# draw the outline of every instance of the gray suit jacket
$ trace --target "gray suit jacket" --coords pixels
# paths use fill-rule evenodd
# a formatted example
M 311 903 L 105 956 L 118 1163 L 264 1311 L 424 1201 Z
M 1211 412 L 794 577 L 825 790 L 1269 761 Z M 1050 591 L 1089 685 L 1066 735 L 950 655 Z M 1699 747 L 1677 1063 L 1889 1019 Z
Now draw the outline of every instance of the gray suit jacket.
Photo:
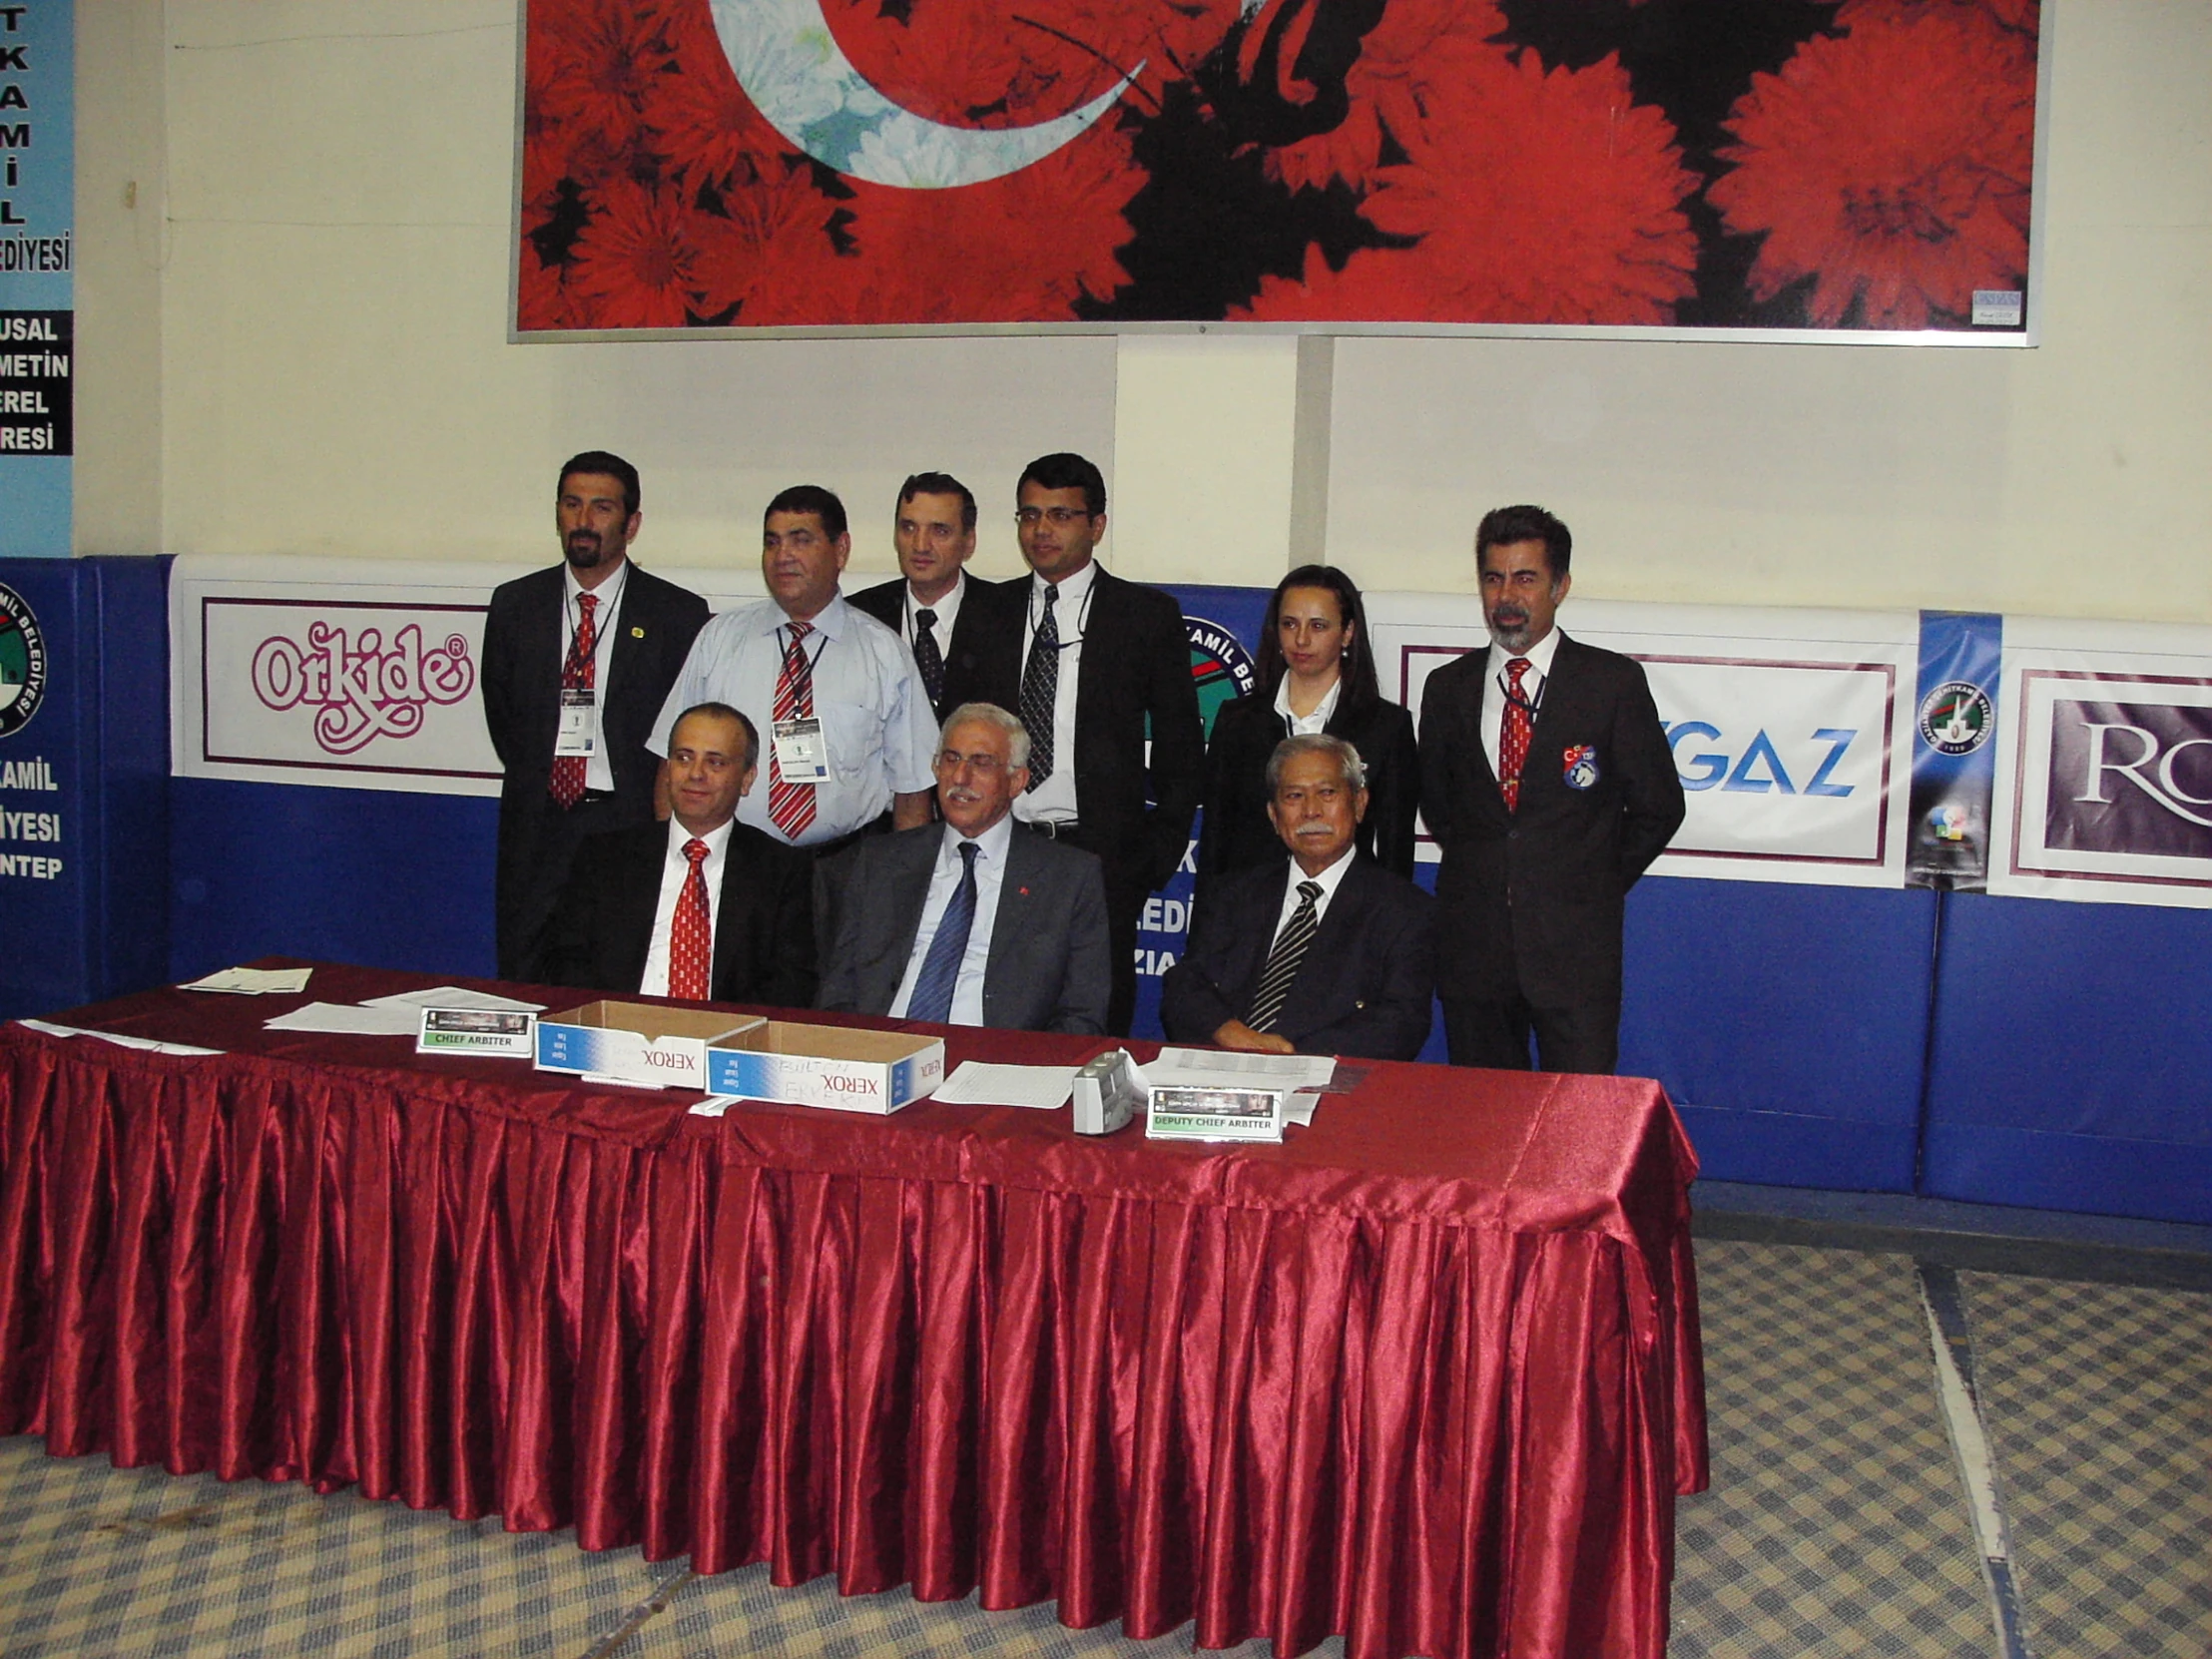
M 1096 856 L 1015 827 L 990 941 L 983 996 L 985 1027 L 1104 1034 L 1110 989 L 1110 959 L 1102 872 Z M 843 876 L 838 930 L 822 974 L 818 1007 L 886 1015 L 897 995 L 919 927 L 933 865 L 947 828 L 933 825 L 859 841 Z

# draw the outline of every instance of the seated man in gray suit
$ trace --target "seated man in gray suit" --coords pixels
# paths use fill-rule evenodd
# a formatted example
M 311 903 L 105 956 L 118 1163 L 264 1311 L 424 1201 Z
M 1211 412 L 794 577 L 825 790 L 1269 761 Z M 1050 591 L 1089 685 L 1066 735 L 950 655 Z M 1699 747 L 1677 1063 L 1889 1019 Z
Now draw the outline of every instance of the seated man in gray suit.
M 968 703 L 952 711 L 943 725 L 934 764 L 936 796 L 944 823 L 863 839 L 853 847 L 841 887 L 838 928 L 822 977 L 819 1007 L 940 1023 L 1103 1034 L 1112 984 L 1103 880 L 1098 857 L 1030 830 L 1012 820 L 1009 809 L 1028 783 L 1029 738 L 1017 717 L 989 703 Z
M 1160 1016 L 1170 1039 L 1247 1050 L 1412 1060 L 1430 1032 L 1433 986 L 1433 899 L 1404 878 L 1357 852 L 1354 836 L 1367 806 L 1366 772 L 1357 750 L 1338 737 L 1316 734 L 1287 737 L 1268 762 L 1269 815 L 1290 855 L 1286 861 L 1219 877 L 1199 905 L 1188 951 L 1165 975 Z

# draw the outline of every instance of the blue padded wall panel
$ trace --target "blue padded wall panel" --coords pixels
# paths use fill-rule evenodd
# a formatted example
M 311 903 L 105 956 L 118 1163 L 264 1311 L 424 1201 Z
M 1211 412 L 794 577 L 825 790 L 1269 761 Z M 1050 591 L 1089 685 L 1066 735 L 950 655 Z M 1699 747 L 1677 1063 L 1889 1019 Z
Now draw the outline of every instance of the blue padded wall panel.
M 1946 916 L 1930 1112 L 1928 1191 L 1945 1197 L 2212 1223 L 2212 911 L 1954 894 Z
M 1681 1108 L 1709 1178 L 1864 1190 L 1911 1190 L 1931 985 L 1935 894 L 1925 892 L 1651 876 L 1640 882 L 1628 899 L 1621 1071 L 1658 1078 Z
M 282 786 L 177 778 L 171 788 L 171 975 L 183 979 L 267 954 L 282 954 L 437 974 L 492 975 L 494 968 L 492 889 L 498 803 L 488 799 Z

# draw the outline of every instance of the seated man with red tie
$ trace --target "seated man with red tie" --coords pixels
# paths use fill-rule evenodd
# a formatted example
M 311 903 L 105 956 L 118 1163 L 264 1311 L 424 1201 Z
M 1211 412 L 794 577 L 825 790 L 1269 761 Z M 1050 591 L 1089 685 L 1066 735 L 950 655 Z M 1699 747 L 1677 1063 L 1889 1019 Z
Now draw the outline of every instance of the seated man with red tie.
M 1281 741 L 1267 763 L 1268 813 L 1289 858 L 1217 877 L 1199 901 L 1188 951 L 1164 976 L 1160 1017 L 1170 1039 L 1261 1052 L 1327 1054 L 1401 1060 L 1416 1058 L 1430 1031 L 1433 982 L 1433 901 L 1410 881 L 1357 851 L 1357 830 L 1369 805 L 1365 766 L 1353 745 L 1328 734 L 1301 734 Z
M 808 855 L 736 820 L 738 804 L 755 783 L 760 759 L 758 733 L 745 715 L 727 705 L 709 702 L 687 709 L 674 724 L 667 758 L 672 820 L 592 837 L 580 846 L 552 916 L 546 961 L 549 982 L 604 991 L 795 1007 L 812 1005 L 817 979 L 812 912 L 812 862 Z

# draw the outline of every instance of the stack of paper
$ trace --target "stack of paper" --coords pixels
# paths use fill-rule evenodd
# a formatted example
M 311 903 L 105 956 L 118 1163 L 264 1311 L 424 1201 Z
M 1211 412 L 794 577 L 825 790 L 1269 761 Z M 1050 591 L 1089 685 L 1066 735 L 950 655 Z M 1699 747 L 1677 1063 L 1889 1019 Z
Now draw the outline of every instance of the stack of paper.
M 1164 1087 L 1292 1089 L 1285 1106 L 1286 1120 L 1301 1125 L 1311 1125 L 1321 1091 L 1329 1089 L 1339 1064 L 1334 1057 L 1209 1050 L 1168 1047 L 1139 1071 L 1145 1089 Z
M 296 994 L 304 989 L 312 972 L 311 968 L 260 969 L 240 966 L 228 968 L 180 985 L 180 989 L 250 995 L 273 994 Z
M 420 1027 L 422 1009 L 427 1007 L 489 1009 L 528 1012 L 541 1011 L 543 1006 L 457 986 L 447 985 L 384 995 L 354 1006 L 313 1002 L 265 1022 L 265 1029 L 345 1034 L 414 1036 Z
M 38 1019 L 24 1018 L 17 1023 L 46 1034 L 61 1037 L 91 1036 L 117 1045 L 159 1053 L 202 1056 L 220 1054 L 221 1050 L 167 1042 L 138 1036 L 65 1026 Z
M 1078 1067 L 1032 1066 L 967 1061 L 958 1066 L 930 1097 L 941 1104 L 990 1105 L 1051 1110 L 1068 1103 Z

